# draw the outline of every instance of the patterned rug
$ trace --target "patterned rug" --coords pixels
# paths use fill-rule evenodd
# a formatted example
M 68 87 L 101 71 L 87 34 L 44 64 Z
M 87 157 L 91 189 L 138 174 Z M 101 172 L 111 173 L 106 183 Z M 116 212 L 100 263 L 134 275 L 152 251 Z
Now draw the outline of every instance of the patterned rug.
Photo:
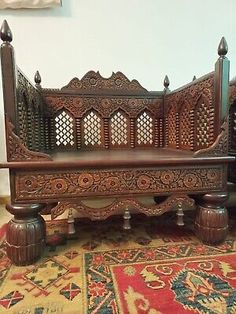
M 231 225 L 231 231 L 227 240 L 224 244 L 214 247 L 207 246 L 200 243 L 193 234 L 191 220 L 187 221 L 187 227 L 180 228 L 175 225 L 175 217 L 171 214 L 153 218 L 147 218 L 139 215 L 133 218 L 131 231 L 122 231 L 122 219 L 118 217 L 101 222 L 80 221 L 76 226 L 78 239 L 68 240 L 64 245 L 54 246 L 50 240 L 43 257 L 34 265 L 25 267 L 17 267 L 12 265 L 5 255 L 4 236 L 2 240 L 0 251 L 0 313 L 27 314 L 53 314 L 57 313 L 74 314 L 108 314 L 112 313 L 149 314 L 198 313 L 211 314 L 236 313 L 236 256 L 235 227 Z M 49 240 L 66 232 L 66 221 L 47 222 Z

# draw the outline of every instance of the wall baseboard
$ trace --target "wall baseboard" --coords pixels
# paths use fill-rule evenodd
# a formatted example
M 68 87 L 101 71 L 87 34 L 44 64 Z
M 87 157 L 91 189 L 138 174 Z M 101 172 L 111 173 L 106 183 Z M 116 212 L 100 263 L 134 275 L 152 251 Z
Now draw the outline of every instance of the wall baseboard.
M 0 196 L 0 205 L 4 205 L 7 204 L 10 200 L 10 196 Z

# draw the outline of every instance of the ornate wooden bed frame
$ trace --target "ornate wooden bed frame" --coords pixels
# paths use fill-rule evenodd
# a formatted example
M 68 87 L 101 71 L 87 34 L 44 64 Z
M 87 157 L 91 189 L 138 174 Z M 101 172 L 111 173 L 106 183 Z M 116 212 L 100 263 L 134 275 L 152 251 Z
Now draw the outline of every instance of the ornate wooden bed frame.
M 218 50 L 219 57 L 215 65 L 216 70 L 170 93 L 168 76 L 164 81 L 164 90 L 160 92 L 149 92 L 135 80 L 130 81 L 121 72 L 113 73 L 110 78 L 104 78 L 97 72 L 90 71 L 81 80 L 74 78 L 65 86 L 60 89 L 42 89 L 40 74 L 36 73 L 34 87 L 15 63 L 11 32 L 5 20 L 1 29 L 1 54 L 6 135 L 7 162 L 0 163 L 0 168 L 9 168 L 11 191 L 11 204 L 6 205 L 6 209 L 15 216 L 8 224 L 7 235 L 7 250 L 9 258 L 17 265 L 24 265 L 32 263 L 41 256 L 45 243 L 45 222 L 39 213 L 50 208 L 53 219 L 72 206 L 83 216 L 94 220 L 105 219 L 110 216 L 122 212 L 127 223 L 132 209 L 150 216 L 159 215 L 177 207 L 180 218 L 184 208 L 197 203 L 195 226 L 197 235 L 202 241 L 212 244 L 224 241 L 228 228 L 227 212 L 223 204 L 227 197 L 227 165 L 235 158 L 228 156 L 228 92 L 229 62 L 226 57 L 227 51 L 226 40 L 222 38 Z M 87 206 L 81 201 L 93 197 L 111 197 L 116 199 L 112 204 L 99 209 Z M 145 206 L 135 197 L 147 195 L 155 196 L 157 203 L 151 206 Z

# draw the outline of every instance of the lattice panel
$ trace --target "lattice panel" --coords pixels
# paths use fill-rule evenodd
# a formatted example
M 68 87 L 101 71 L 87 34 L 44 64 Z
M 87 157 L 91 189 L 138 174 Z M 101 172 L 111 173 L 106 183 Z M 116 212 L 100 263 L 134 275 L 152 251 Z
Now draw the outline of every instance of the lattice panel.
M 84 145 L 86 146 L 100 146 L 102 143 L 102 125 L 101 118 L 93 111 L 92 111 L 86 115 L 83 121 L 83 125 Z
M 122 145 L 126 146 L 128 143 L 128 121 L 126 116 L 121 112 L 117 112 L 111 119 L 110 125 L 111 137 L 111 144 L 114 146 L 119 145 L 117 146 L 122 146 Z
M 143 112 L 137 119 L 136 134 L 137 139 L 137 144 L 140 145 L 152 145 L 153 143 L 153 119 L 147 112 Z
M 234 128 L 232 128 L 233 130 L 234 139 L 236 139 L 236 112 L 233 113 L 232 127 Z
M 214 109 L 204 103 L 201 103 L 201 104 L 197 106 L 197 111 L 195 116 L 196 118 L 196 138 L 195 140 L 197 148 L 205 148 L 211 145 L 213 140 L 214 134 L 213 135 L 214 119 Z
M 176 112 L 173 106 L 169 111 L 168 116 L 168 123 L 167 121 L 168 127 L 168 145 L 172 145 L 176 146 L 176 135 L 177 129 L 176 131 L 177 123 Z
M 181 147 L 186 148 L 193 148 L 193 117 L 194 113 L 192 109 L 191 111 L 189 106 L 185 106 L 181 113 L 180 118 L 180 141 Z
M 75 141 L 74 137 L 73 118 L 68 114 L 64 111 L 62 111 L 55 119 L 56 142 L 56 145 L 59 146 L 74 146 Z
M 19 124 L 20 128 L 19 133 L 20 131 L 19 136 L 22 141 L 23 141 L 24 145 L 28 146 L 27 145 L 27 111 L 23 102 L 19 102 L 18 105 L 18 114 L 19 118 L 18 118 L 20 123 Z

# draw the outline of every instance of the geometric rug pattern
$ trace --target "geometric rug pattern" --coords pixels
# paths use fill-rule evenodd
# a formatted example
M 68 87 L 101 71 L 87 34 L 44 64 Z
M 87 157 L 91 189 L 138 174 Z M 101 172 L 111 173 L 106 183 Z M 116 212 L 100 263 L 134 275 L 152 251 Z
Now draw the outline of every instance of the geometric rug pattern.
M 175 225 L 175 217 L 170 214 L 159 217 L 151 218 L 136 215 L 132 221 L 132 228 L 129 232 L 122 229 L 122 218 L 114 217 L 103 222 L 90 222 L 86 220 L 80 221 L 76 226 L 78 238 L 56 247 L 52 244 L 48 245 L 42 258 L 33 265 L 22 267 L 12 266 L 6 255 L 3 237 L 0 248 L 0 313 L 26 314 L 50 314 L 55 313 L 76 314 L 169 314 L 194 313 L 211 314 L 236 313 L 236 254 L 235 227 L 232 223 L 229 236 L 224 244 L 216 246 L 209 246 L 201 244 L 194 235 L 190 217 L 185 227 L 180 228 Z M 66 221 L 59 221 L 47 222 L 47 233 L 49 237 L 66 233 L 67 228 Z

